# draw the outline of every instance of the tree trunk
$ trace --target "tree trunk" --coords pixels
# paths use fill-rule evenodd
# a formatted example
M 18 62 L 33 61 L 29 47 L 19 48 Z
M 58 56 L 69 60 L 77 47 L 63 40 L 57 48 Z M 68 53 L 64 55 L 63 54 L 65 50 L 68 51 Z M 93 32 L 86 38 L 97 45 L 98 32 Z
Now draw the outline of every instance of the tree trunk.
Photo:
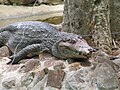
M 94 8 L 93 12 L 94 12 L 93 16 L 94 28 L 92 32 L 93 34 L 93 38 L 96 45 L 102 50 L 106 52 L 111 52 L 112 41 L 110 27 L 110 0 L 96 0 L 94 3 Z
M 64 3 L 65 4 L 64 9 L 63 27 L 63 31 L 75 33 L 80 35 L 87 36 L 92 35 L 91 39 L 93 40 L 95 45 L 101 50 L 106 51 L 104 52 L 109 52 L 111 51 L 112 41 L 110 29 L 110 4 L 111 4 L 110 0 L 65 0 Z
M 111 26 L 110 24 L 111 31 L 113 34 L 112 35 L 114 39 L 120 41 L 120 0 L 112 0 L 113 4 L 112 6 L 111 4 L 111 10 L 110 8 L 111 12 L 110 18 L 111 20 L 111 24 L 110 22 Z
M 84 0 L 65 0 L 64 3 L 64 10 L 63 25 L 63 31 L 70 32 L 78 34 L 82 34 L 80 35 L 85 34 L 87 34 L 87 29 L 88 31 L 87 24 L 87 20 L 88 22 L 87 18 L 87 14 L 86 16 L 87 11 L 90 12 L 86 9 L 90 7 L 85 8 L 85 11 L 83 5 L 86 5 L 86 7 L 89 3 L 86 2 L 86 4 Z

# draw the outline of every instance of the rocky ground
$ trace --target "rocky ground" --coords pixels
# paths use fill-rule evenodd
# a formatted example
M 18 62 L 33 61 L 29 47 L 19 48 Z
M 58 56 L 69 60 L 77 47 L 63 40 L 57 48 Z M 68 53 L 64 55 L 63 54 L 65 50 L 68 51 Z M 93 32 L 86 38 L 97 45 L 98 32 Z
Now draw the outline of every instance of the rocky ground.
M 119 81 L 120 75 L 120 50 L 115 51 L 113 54 L 113 55 L 118 57 L 118 59 L 116 59 L 113 61 L 109 60 L 114 57 L 109 55 L 108 55 L 103 52 L 100 52 L 94 53 L 92 57 L 89 61 L 90 62 L 83 62 L 81 63 L 77 62 L 69 64 L 67 61 L 58 60 L 50 55 L 45 53 L 38 56 L 40 57 L 35 59 L 36 58 L 27 59 L 23 60 L 20 64 L 14 65 L 6 65 L 6 61 L 7 63 L 9 60 L 7 57 L 9 53 L 7 48 L 6 47 L 2 47 L 0 50 L 0 90 L 120 90 L 120 79 Z

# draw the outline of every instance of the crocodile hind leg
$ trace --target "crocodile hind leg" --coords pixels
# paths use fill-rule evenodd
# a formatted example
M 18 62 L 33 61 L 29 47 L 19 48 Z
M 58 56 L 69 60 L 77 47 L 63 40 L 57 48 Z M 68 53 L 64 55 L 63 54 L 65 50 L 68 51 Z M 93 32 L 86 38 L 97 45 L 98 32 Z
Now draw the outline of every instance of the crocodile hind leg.
M 33 54 L 31 53 L 39 52 L 40 53 L 48 50 L 48 49 L 43 47 L 43 45 L 39 44 L 31 44 L 33 45 L 29 45 L 24 48 L 17 53 L 17 54 L 10 56 L 11 61 L 6 64 L 16 64 L 22 59 L 26 57 L 27 57 L 28 54 Z

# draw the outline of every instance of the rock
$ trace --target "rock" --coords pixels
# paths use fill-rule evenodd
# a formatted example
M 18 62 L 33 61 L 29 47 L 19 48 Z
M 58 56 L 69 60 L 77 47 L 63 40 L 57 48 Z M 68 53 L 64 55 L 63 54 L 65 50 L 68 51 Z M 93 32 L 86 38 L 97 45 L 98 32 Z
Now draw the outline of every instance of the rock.
M 50 87 L 46 87 L 46 90 L 61 90 L 53 87 L 48 86 Z M 40 90 L 41 90 L 41 89 L 40 88 Z
M 24 65 L 22 65 L 19 71 L 22 72 L 29 72 L 30 71 L 39 65 L 40 65 L 40 63 L 38 59 L 32 59 L 28 60 Z
M 63 62 L 59 60 L 60 61 L 56 61 L 54 64 L 54 67 L 52 68 L 57 69 L 64 69 L 65 67 L 64 62 Z
M 11 4 L 24 5 L 32 4 L 36 1 L 34 0 L 8 0 L 12 3 Z
M 84 67 L 89 66 L 91 65 L 91 61 L 90 63 L 89 59 L 81 59 L 77 58 L 79 59 L 67 59 L 68 63 L 70 64 L 75 62 L 80 63 L 80 65 Z
M 64 0 L 38 0 L 38 3 L 41 4 L 43 3 L 44 4 L 56 5 L 57 4 L 63 3 Z
M 91 63 L 88 61 L 84 62 L 80 62 L 81 66 L 86 67 L 91 66 Z
M 43 66 L 44 68 L 55 69 L 55 68 L 64 69 L 65 67 L 65 63 L 64 65 L 65 62 L 60 60 L 56 61 L 58 60 L 47 60 L 49 61 L 45 61 Z
M 13 5 L 11 4 L 24 5 L 33 4 L 35 1 L 36 0 L 0 0 L 0 3 L 2 4 L 11 5 L 9 4 Z
M 10 52 L 9 54 L 9 49 L 5 46 L 4 46 L 0 48 L 0 57 L 5 57 L 9 56 Z
M 62 85 L 62 82 L 64 78 L 65 74 L 65 72 L 63 70 L 59 69 L 55 70 L 50 70 L 48 74 L 47 86 L 50 86 L 56 88 L 61 89 Z
M 93 80 L 93 84 L 92 82 L 93 86 L 98 86 L 96 87 L 100 89 L 98 90 L 116 90 L 119 86 L 119 81 L 116 74 L 114 70 L 108 63 L 104 62 L 99 64 L 98 64 L 94 72 Z
M 7 88 L 8 89 L 9 89 L 15 86 L 15 78 L 10 78 L 6 79 L 6 80 L 2 82 L 3 87 Z
M 79 62 L 74 62 L 76 63 L 71 63 L 69 66 L 70 71 L 74 71 L 80 69 L 82 67 Z
M 111 54 L 115 56 L 116 56 L 120 55 L 120 49 L 116 50 Z
M 21 85 L 24 86 L 34 87 L 37 83 L 43 79 L 48 72 L 48 69 L 46 68 L 42 69 L 40 69 L 42 70 L 38 69 L 34 71 L 30 71 L 32 72 L 27 73 L 23 76 L 21 78 Z
M 27 90 L 45 90 L 43 89 L 47 86 L 44 86 L 47 84 L 45 84 L 47 80 L 46 75 L 42 80 L 37 82 L 38 83 L 34 82 L 36 83 L 32 83 L 28 86 Z
M 9 0 L 0 0 L 0 4 L 5 4 L 10 5 L 11 3 L 10 4 Z
M 91 69 L 87 67 L 84 67 L 76 71 L 68 72 L 67 72 L 64 80 L 62 89 L 60 90 L 94 90 L 89 88 L 91 88 L 89 84 L 90 83 L 91 73 Z
M 41 53 L 39 56 L 40 61 L 43 61 L 48 60 L 46 61 L 50 60 L 54 60 L 57 59 L 50 54 L 46 53 Z
M 32 83 L 33 79 L 34 79 L 35 73 L 31 72 L 33 73 L 28 73 L 24 75 L 21 77 L 21 81 L 19 82 L 21 82 L 21 86 L 27 86 Z
M 59 60 L 51 55 L 47 53 L 43 53 L 39 55 L 39 58 L 41 62 L 42 60 L 41 64 L 42 66 L 41 67 L 48 68 L 51 69 L 49 68 L 56 69 L 54 68 L 64 69 L 65 67 L 65 61 L 61 60 Z
M 9 65 L 7 71 L 9 72 L 13 72 L 19 69 L 20 69 L 21 65 Z
M 115 71 L 116 72 L 118 72 L 120 68 L 119 66 L 109 59 L 112 58 L 104 53 L 100 53 L 97 57 L 96 55 L 95 61 L 98 63 L 104 63 L 105 62 L 111 66 Z M 96 63 L 96 65 L 97 65 L 97 64 Z
M 9 89 L 12 89 L 12 90 L 19 90 L 14 88 L 20 87 L 21 84 L 20 79 L 21 79 L 22 74 L 17 73 L 17 70 L 16 71 L 12 71 L 10 72 L 6 70 L 6 71 L 4 71 L 4 73 L 1 73 L 3 78 L 1 80 L 2 82 L 1 83 L 2 85 L 0 85 L 0 90 L 4 90 L 5 89 L 5 90 L 9 88 Z M 1 88 L 4 88 L 4 89 Z M 5 89 L 5 88 L 7 88 Z M 8 67 L 9 68 L 9 67 Z
M 120 67 L 120 58 L 116 59 L 112 61 Z

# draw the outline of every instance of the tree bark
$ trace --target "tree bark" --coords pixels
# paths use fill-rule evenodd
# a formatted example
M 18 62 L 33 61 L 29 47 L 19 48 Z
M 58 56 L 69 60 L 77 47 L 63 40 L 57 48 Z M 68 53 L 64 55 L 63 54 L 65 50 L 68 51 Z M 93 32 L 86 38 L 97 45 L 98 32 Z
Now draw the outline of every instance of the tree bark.
M 87 12 L 88 11 L 89 12 L 87 9 L 84 9 L 83 5 L 86 5 L 87 6 L 87 4 L 90 4 L 88 3 L 85 4 L 85 1 L 83 0 L 65 0 L 64 3 L 64 9 L 63 24 L 63 31 L 70 32 L 78 34 L 86 34 L 88 29 L 87 29 L 86 25 L 87 27 L 87 23 L 88 19 L 87 21 L 87 15 L 86 14 Z M 88 7 L 86 7 L 88 8 L 90 7 Z M 87 10 L 86 12 L 85 10 L 86 10 Z
M 111 10 L 110 8 L 111 15 L 110 13 L 111 24 L 110 22 L 111 26 L 110 24 L 111 31 L 113 34 L 112 35 L 114 39 L 120 41 L 120 0 L 110 0 L 112 1 Z
M 93 17 L 93 21 L 95 25 L 94 24 L 94 28 L 92 32 L 93 34 L 93 38 L 96 45 L 97 46 L 102 50 L 109 53 L 110 52 L 111 52 L 112 45 L 112 41 L 110 27 L 110 0 L 96 0 L 94 3 L 94 8 L 93 13 L 94 11 Z
M 94 43 L 96 47 L 97 47 L 101 50 L 105 51 L 106 52 L 111 52 L 112 41 L 110 27 L 110 4 L 111 4 L 110 0 L 65 0 L 64 3 L 65 4 L 64 9 L 63 26 L 63 31 L 70 32 L 85 36 L 85 35 L 87 36 L 92 35 L 91 40 L 93 40 Z

